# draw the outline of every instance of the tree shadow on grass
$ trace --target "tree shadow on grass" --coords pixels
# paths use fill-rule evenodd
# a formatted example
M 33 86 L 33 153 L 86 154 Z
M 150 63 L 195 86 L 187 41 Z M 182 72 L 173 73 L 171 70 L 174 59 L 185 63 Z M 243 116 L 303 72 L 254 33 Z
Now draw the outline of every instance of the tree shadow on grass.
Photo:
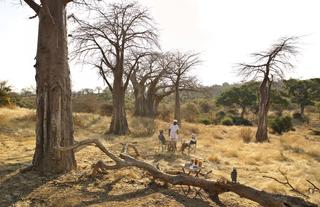
M 27 167 L 29 163 L 19 163 L 16 164 L 1 165 L 0 178 L 0 202 L 1 206 L 9 206 L 14 204 L 18 201 L 23 199 L 29 195 L 33 190 L 43 185 L 55 177 L 46 177 L 39 175 L 39 173 L 32 171 L 28 171 L 24 172 L 23 170 L 26 165 Z
M 165 196 L 175 200 L 184 206 L 189 207 L 195 207 L 193 206 L 202 207 L 206 207 L 211 206 L 209 201 L 204 200 L 199 198 L 191 198 L 182 194 L 181 194 L 173 189 L 166 188 L 160 187 L 152 182 L 148 184 L 145 188 L 139 189 L 135 191 L 121 194 L 117 195 L 109 195 L 115 185 L 122 179 L 120 178 L 114 181 L 103 186 L 104 190 L 103 192 L 89 192 L 86 188 L 88 187 L 86 186 L 83 187 L 83 190 L 86 195 L 91 195 L 97 198 L 89 201 L 81 201 L 83 202 L 75 207 L 80 207 L 92 205 L 97 204 L 106 204 L 110 202 L 119 202 L 124 201 L 131 202 L 127 200 L 133 199 L 142 198 L 155 193 L 159 193 Z

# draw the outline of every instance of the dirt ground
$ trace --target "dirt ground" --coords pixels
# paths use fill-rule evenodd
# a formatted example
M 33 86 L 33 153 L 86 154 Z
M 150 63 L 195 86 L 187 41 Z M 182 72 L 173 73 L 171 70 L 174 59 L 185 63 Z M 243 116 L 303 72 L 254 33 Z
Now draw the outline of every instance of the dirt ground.
M 112 162 L 95 147 L 87 147 L 76 154 L 78 168 L 69 173 L 57 176 L 44 176 L 34 172 L 19 172 L 25 167 L 31 164 L 35 142 L 35 136 L 34 132 L 35 118 L 34 111 L 19 108 L 13 109 L 0 108 L 0 206 L 149 206 L 195 206 L 199 207 L 212 206 L 220 206 L 210 201 L 203 192 L 202 198 L 198 197 L 194 198 L 194 194 L 187 196 L 183 195 L 182 186 L 163 186 L 159 181 L 153 182 L 149 175 L 138 169 L 126 169 L 110 171 L 100 174 L 96 178 L 91 177 L 91 165 L 100 160 Z M 292 185 L 309 196 L 310 201 L 320 204 L 320 194 L 309 189 L 311 186 L 306 182 L 306 178 L 320 187 L 320 137 L 311 134 L 307 126 L 301 125 L 294 131 L 281 136 L 271 135 L 270 143 L 257 144 L 253 142 L 243 143 L 242 138 L 244 131 L 243 127 L 211 126 L 184 123 L 180 136 L 185 140 L 189 139 L 191 133 L 196 133 L 199 141 L 196 152 L 189 155 L 182 154 L 178 151 L 174 154 L 160 151 L 156 134 L 144 137 L 110 137 L 103 134 L 110 122 L 110 118 L 97 115 L 87 114 L 75 114 L 74 118 L 76 139 L 98 138 L 115 153 L 119 153 L 123 142 L 135 142 L 141 154 L 139 158 L 155 165 L 159 164 L 160 169 L 167 171 L 181 171 L 181 165 L 195 157 L 203 159 L 204 167 L 203 172 L 213 171 L 207 178 L 215 180 L 223 178 L 229 179 L 232 168 L 236 167 L 238 171 L 239 182 L 262 190 L 298 196 L 287 187 L 269 179 L 263 178 L 263 174 L 283 180 L 278 169 L 285 171 Z M 221 201 L 225 206 L 252 207 L 259 205 L 231 193 L 221 194 Z M 168 129 L 168 124 L 160 121 L 156 122 L 157 129 Z M 132 131 L 143 131 L 140 126 L 131 120 Z M 310 123 L 314 127 L 320 120 L 316 120 Z M 248 131 L 254 132 L 255 128 L 245 128 Z

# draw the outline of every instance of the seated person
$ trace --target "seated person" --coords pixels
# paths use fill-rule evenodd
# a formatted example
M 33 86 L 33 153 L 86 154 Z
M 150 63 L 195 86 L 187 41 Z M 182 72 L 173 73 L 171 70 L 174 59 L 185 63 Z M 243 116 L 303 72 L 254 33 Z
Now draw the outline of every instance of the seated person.
M 195 134 L 192 133 L 191 140 L 189 142 L 190 147 L 192 145 L 196 145 L 197 141 L 197 137 L 196 139 Z

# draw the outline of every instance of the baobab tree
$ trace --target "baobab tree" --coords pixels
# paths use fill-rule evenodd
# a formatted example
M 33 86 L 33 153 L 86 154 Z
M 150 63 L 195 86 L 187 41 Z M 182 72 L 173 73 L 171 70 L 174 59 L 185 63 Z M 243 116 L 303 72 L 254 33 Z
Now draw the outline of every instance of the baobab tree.
M 32 9 L 35 14 L 32 18 L 39 17 L 38 38 L 35 68 L 36 70 L 36 80 L 37 86 L 36 91 L 37 97 L 36 106 L 37 104 L 36 139 L 36 147 L 33 159 L 33 169 L 47 173 L 58 173 L 68 171 L 76 167 L 76 162 L 73 151 L 63 152 L 57 151 L 54 146 L 60 145 L 67 146 L 74 143 L 72 114 L 71 105 L 71 94 L 70 73 L 68 61 L 66 10 L 67 4 L 74 1 L 68 0 L 23 0 Z
M 190 71 L 196 66 L 200 63 L 199 57 L 199 53 L 194 53 L 188 52 L 184 53 L 177 51 L 179 52 L 174 53 L 174 66 L 170 68 L 170 73 L 169 71 L 168 77 L 171 81 L 172 84 L 174 88 L 175 97 L 175 101 L 174 118 L 178 121 L 179 125 L 181 125 L 180 98 L 180 91 L 183 90 L 188 90 L 196 88 L 196 78 L 190 75 Z
M 113 105 L 112 121 L 109 129 L 109 133 L 121 135 L 126 134 L 129 132 L 125 108 L 125 92 L 128 86 L 132 72 L 137 68 L 140 58 L 148 54 L 151 48 L 158 47 L 158 37 L 156 29 L 147 9 L 140 7 L 136 1 L 132 3 L 114 3 L 96 7 L 90 7 L 91 17 L 94 21 L 81 20 L 75 17 L 73 17 L 78 26 L 72 34 L 75 45 L 74 53 L 80 58 L 84 58 L 87 63 L 95 65 L 104 80 L 112 93 Z M 87 57 L 91 57 L 89 61 Z
M 258 128 L 256 134 L 256 141 L 261 142 L 268 141 L 267 120 L 267 116 L 269 108 L 270 102 L 271 88 L 272 84 L 275 79 L 283 79 L 287 70 L 293 68 L 293 64 L 290 62 L 291 58 L 297 54 L 297 37 L 286 37 L 278 40 L 269 50 L 257 53 L 252 54 L 256 61 L 252 64 L 247 64 L 243 63 L 239 64 L 239 69 L 238 74 L 245 79 L 260 79 L 261 81 L 259 88 L 259 95 Z
M 174 92 L 174 89 L 169 81 L 169 79 L 165 76 L 168 72 L 170 65 L 173 64 L 173 59 L 171 53 L 153 53 L 143 58 L 140 64 L 140 68 L 132 73 L 131 78 L 131 82 L 134 90 L 135 100 L 135 106 L 134 115 L 139 116 L 155 117 L 157 113 L 157 109 L 161 101 L 164 97 L 168 96 Z

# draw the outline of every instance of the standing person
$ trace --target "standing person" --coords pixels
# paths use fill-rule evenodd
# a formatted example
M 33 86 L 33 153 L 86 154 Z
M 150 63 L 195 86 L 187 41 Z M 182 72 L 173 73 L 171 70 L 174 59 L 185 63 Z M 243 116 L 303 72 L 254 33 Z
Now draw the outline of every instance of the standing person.
M 177 146 L 176 145 L 178 140 L 178 136 L 179 130 L 178 121 L 176 120 L 174 120 L 172 125 L 170 126 L 169 131 L 169 136 L 173 145 L 175 151 L 177 148 Z

